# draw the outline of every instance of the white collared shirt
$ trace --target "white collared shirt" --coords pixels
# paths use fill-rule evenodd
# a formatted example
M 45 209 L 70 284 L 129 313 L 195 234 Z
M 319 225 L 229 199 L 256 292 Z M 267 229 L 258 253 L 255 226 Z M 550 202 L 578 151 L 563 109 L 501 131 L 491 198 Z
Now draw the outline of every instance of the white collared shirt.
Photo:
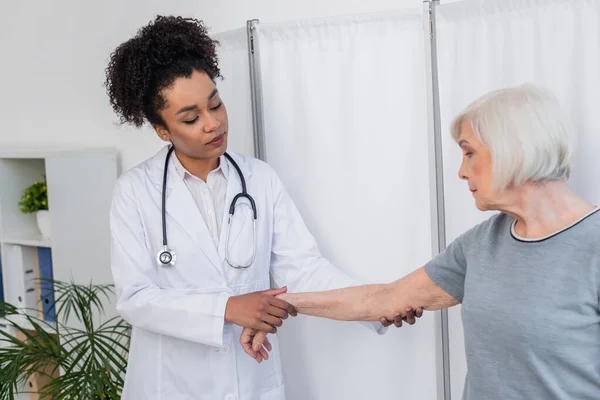
M 227 187 L 229 166 L 225 157 L 221 156 L 219 160 L 219 166 L 208 174 L 206 182 L 195 176 L 185 169 L 176 155 L 172 159 L 176 170 L 179 175 L 184 181 L 201 213 L 216 247 L 218 246 L 221 230 L 225 204 Z

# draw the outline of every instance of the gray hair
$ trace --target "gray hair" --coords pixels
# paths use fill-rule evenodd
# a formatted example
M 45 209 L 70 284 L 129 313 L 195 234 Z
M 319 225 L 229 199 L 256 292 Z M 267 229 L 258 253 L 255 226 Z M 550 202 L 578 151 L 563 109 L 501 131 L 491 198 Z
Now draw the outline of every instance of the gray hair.
M 490 149 L 492 160 L 493 187 L 498 190 L 503 190 L 511 186 L 522 186 L 526 181 L 537 182 L 562 179 L 568 180 L 571 169 L 571 158 L 574 146 L 574 135 L 571 121 L 564 112 L 554 94 L 545 88 L 529 84 L 502 89 L 489 92 L 472 103 L 454 119 L 451 125 L 451 133 L 454 140 L 458 142 L 463 121 L 467 121 L 480 141 Z

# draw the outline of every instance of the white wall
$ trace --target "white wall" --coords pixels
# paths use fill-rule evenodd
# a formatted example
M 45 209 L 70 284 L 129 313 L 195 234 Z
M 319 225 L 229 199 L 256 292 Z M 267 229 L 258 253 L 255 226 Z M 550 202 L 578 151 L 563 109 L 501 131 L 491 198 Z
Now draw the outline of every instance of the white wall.
M 15 142 L 24 143 L 55 142 L 73 144 L 109 145 L 118 147 L 121 157 L 121 170 L 132 166 L 153 154 L 162 145 L 153 131 L 147 127 L 140 130 L 115 125 L 116 118 L 109 106 L 103 83 L 107 58 L 112 50 L 157 14 L 178 14 L 203 19 L 213 32 L 245 27 L 246 20 L 257 18 L 264 22 L 272 22 L 311 17 L 350 14 L 392 9 L 421 4 L 421 0 L 316 0 L 293 1 L 285 0 L 222 0 L 216 1 L 168 0 L 112 0 L 98 1 L 60 0 L 48 1 L 31 0 L 27 1 L 1 1 L 0 6 L 0 145 Z

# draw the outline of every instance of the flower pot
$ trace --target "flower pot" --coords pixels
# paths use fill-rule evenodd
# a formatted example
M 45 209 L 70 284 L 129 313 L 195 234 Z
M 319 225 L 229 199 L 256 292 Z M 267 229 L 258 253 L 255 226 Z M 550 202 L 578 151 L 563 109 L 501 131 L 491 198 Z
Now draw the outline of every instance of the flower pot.
M 48 210 L 40 210 L 36 212 L 37 225 L 43 237 L 50 238 L 51 234 L 50 215 Z

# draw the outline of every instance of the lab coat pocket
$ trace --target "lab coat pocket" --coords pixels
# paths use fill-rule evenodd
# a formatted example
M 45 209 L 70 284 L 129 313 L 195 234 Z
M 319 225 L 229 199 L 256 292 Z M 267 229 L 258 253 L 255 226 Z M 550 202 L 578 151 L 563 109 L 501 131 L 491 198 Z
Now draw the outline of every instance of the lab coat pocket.
M 255 223 L 252 209 L 246 201 L 239 201 L 234 214 L 230 220 L 229 235 L 226 247 L 226 255 L 228 262 L 234 266 L 248 266 L 252 262 L 255 255 L 257 242 L 255 227 Z
M 226 374 L 229 369 L 226 362 L 217 360 L 212 357 L 215 352 L 213 347 L 169 337 L 162 337 L 162 355 L 160 368 L 161 372 L 160 380 L 162 384 L 162 394 L 165 399 L 183 398 L 185 394 L 198 393 L 196 394 L 211 393 L 215 386 L 214 378 Z

